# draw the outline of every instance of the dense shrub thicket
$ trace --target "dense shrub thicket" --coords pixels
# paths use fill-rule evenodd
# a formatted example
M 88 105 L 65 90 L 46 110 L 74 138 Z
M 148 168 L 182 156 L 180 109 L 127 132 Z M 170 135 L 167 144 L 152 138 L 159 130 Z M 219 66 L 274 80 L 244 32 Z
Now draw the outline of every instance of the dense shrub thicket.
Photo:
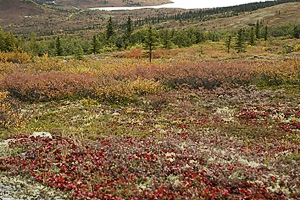
M 179 88 L 183 86 L 193 89 L 203 88 L 208 89 L 214 89 L 218 87 L 235 87 L 241 85 L 256 84 L 272 86 L 285 84 L 296 85 L 300 85 L 300 76 L 299 72 L 300 62 L 297 60 L 288 60 L 286 61 L 271 63 L 251 63 L 232 62 L 226 63 L 216 61 L 212 62 L 189 63 L 158 65 L 159 64 L 133 66 L 127 65 L 113 69 L 113 67 L 92 72 L 73 72 L 53 71 L 37 73 L 27 72 L 12 72 L 4 76 L 0 82 L 0 87 L 4 91 L 8 91 L 10 95 L 23 101 L 48 101 L 56 99 L 73 98 L 84 98 L 88 97 L 108 101 L 133 100 L 134 96 L 160 92 L 166 88 Z

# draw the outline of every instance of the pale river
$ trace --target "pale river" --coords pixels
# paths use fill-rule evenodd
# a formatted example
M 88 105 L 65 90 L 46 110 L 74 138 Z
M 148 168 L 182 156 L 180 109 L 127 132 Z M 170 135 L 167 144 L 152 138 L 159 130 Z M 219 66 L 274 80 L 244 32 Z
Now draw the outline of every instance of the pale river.
M 222 7 L 231 6 L 249 3 L 256 2 L 260 2 L 263 0 L 172 0 L 173 3 L 156 6 L 133 7 L 110 7 L 90 8 L 93 10 L 104 10 L 108 11 L 117 10 L 132 10 L 148 8 L 157 8 L 155 9 L 162 8 L 177 8 L 188 9 L 207 8 Z

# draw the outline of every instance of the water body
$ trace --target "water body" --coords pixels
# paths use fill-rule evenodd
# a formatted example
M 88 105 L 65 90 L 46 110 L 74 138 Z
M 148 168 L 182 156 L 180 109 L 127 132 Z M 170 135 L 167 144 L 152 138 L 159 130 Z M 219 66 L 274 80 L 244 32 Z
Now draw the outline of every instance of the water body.
M 121 10 L 133 10 L 149 8 L 159 9 L 160 8 L 173 8 L 192 9 L 209 8 L 222 7 L 239 5 L 249 3 L 257 2 L 261 2 L 263 0 L 171 0 L 173 3 L 156 6 L 126 7 L 110 7 L 90 8 L 93 10 L 102 10 L 106 11 Z

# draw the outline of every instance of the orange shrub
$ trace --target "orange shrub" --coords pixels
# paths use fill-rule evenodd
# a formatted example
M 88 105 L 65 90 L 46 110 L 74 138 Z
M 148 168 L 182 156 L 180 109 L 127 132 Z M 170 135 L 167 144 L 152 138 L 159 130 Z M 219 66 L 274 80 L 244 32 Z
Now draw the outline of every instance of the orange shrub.
M 126 58 L 138 58 L 139 59 L 143 57 L 143 49 L 133 49 L 129 52 L 128 52 L 125 54 Z
M 11 74 L 7 76 L 0 82 L 0 86 L 6 90 L 9 91 L 12 96 L 25 101 L 48 101 L 54 99 L 60 99 L 77 95 L 85 97 L 86 96 L 93 96 L 93 88 L 97 82 L 97 78 L 89 73 L 77 73 L 77 74 L 57 72 L 48 72 L 39 74 L 17 73 Z
M 88 97 L 111 101 L 126 99 L 131 99 L 135 96 L 160 92 L 164 89 L 163 85 L 172 88 L 177 88 L 184 86 L 195 89 L 202 87 L 208 89 L 212 89 L 222 86 L 235 86 L 243 84 L 249 84 L 257 72 L 257 63 L 241 62 L 232 61 L 226 62 L 215 61 L 194 63 L 189 62 L 185 62 L 150 64 L 141 62 L 137 63 L 132 63 L 125 59 L 121 63 L 114 60 L 105 61 L 109 64 L 103 65 L 97 61 L 85 62 L 69 62 L 57 64 L 58 69 L 55 69 L 55 60 L 48 61 L 45 57 L 46 61 L 37 61 L 34 63 L 26 65 L 28 71 L 21 73 L 10 73 L 0 80 L 0 88 L 9 91 L 12 96 L 24 101 L 48 101 L 54 99 L 58 99 L 74 97 Z M 31 74 L 31 65 L 34 72 L 36 70 L 35 74 Z M 44 62 L 47 66 L 45 68 L 41 67 Z M 52 71 L 61 69 L 67 71 Z M 80 72 L 85 70 L 93 72 Z

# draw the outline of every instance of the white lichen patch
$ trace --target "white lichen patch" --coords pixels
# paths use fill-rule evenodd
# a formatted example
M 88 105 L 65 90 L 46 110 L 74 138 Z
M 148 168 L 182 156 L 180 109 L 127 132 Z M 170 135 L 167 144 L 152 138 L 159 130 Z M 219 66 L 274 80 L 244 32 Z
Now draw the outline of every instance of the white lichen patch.
M 217 108 L 216 112 L 215 113 L 220 116 L 221 116 L 222 120 L 226 122 L 234 122 L 235 120 L 234 116 L 235 112 L 235 109 L 231 109 L 227 107 L 222 107 L 224 108 Z
M 249 166 L 255 168 L 262 166 L 262 163 L 258 163 L 256 162 L 247 160 L 240 157 L 238 160 L 238 162 L 244 165 Z
M 177 155 L 173 152 L 169 153 L 168 151 L 165 155 L 166 156 L 166 160 L 170 162 L 174 162 L 175 161 L 175 157 Z
M 187 146 L 188 145 L 184 142 L 180 144 L 179 147 L 181 150 L 185 150 Z
M 237 179 L 241 180 L 245 179 L 245 176 L 244 176 L 242 171 L 236 171 L 232 173 L 229 177 L 229 179 Z
M 171 174 L 167 177 L 167 178 L 169 182 L 176 186 L 182 185 L 182 182 L 180 180 L 178 176 Z
M 35 137 L 47 137 L 52 138 L 54 137 L 50 134 L 52 133 L 46 132 L 35 132 L 30 136 Z
M 280 180 L 284 180 L 284 177 L 280 177 L 279 175 L 273 174 L 268 174 L 266 177 L 267 180 L 270 180 L 272 176 L 273 178 L 274 176 L 275 180 L 273 183 L 271 180 L 270 184 L 272 184 L 268 187 L 267 188 L 268 191 L 273 192 L 283 192 L 285 194 L 289 195 L 290 193 L 289 189 L 283 186 L 280 186 L 281 182 Z M 286 176 L 285 178 L 287 178 Z M 285 185 L 284 183 L 283 185 Z
M 7 176 L 3 173 L 0 173 L 0 199 L 18 200 L 21 199 L 48 199 L 59 200 L 68 199 L 68 195 L 67 193 L 63 193 L 48 187 L 44 186 L 41 184 L 28 179 L 28 180 L 20 176 Z
M 9 146 L 9 142 L 13 142 L 16 140 L 12 139 L 8 139 L 8 140 L 1 141 L 0 144 L 0 158 L 5 157 L 11 156 L 17 154 L 21 153 L 23 150 L 20 148 L 10 148 Z
M 152 179 L 148 177 L 144 178 L 147 180 L 141 183 L 137 186 L 139 190 L 143 190 L 142 191 L 146 189 L 151 187 L 152 183 Z

